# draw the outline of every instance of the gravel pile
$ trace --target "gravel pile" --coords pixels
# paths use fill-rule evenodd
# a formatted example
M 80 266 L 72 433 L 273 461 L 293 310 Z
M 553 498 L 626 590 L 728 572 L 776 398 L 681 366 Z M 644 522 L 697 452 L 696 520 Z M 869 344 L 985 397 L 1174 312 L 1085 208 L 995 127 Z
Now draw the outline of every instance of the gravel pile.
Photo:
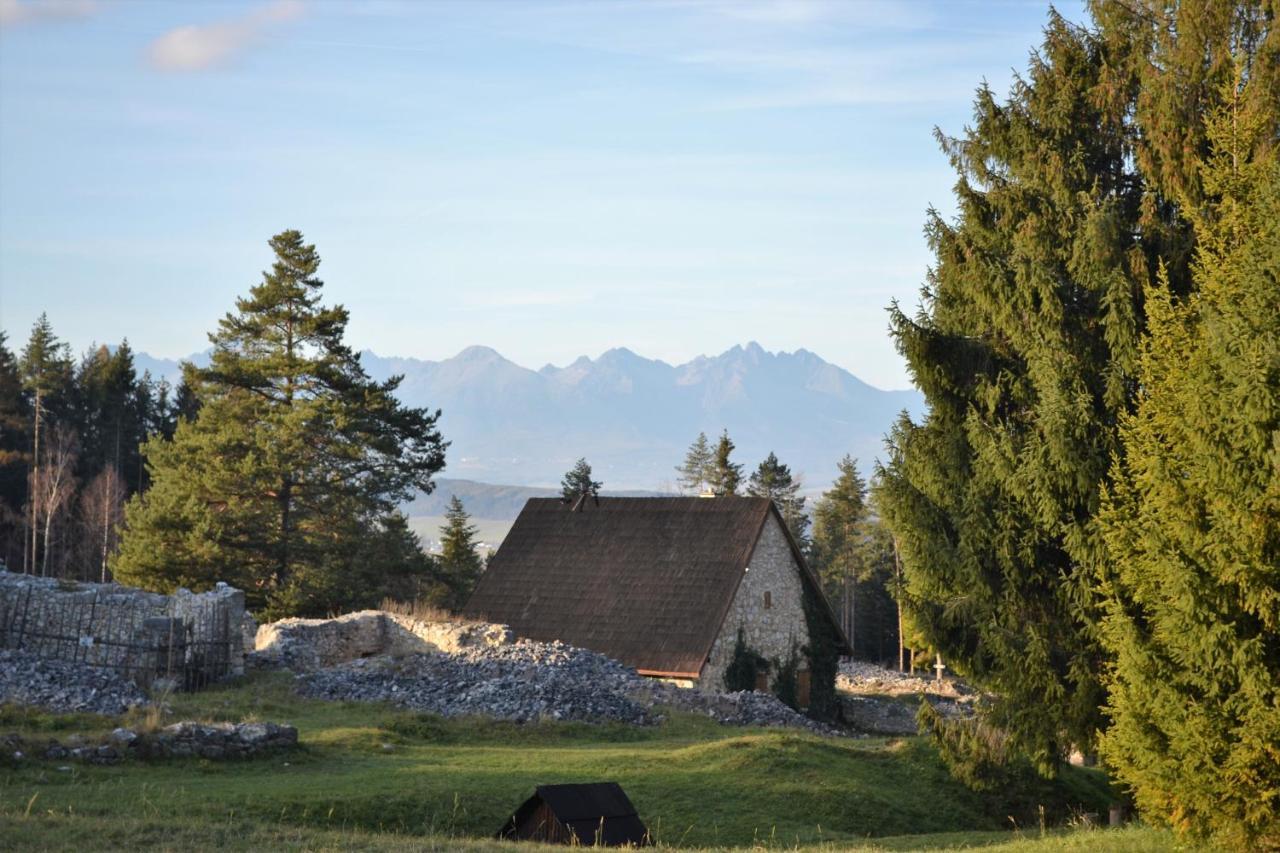
M 407 708 L 450 716 L 481 715 L 523 722 L 545 719 L 594 721 L 615 720 L 637 723 L 650 722 L 650 711 L 628 694 L 640 686 L 640 676 L 608 657 L 557 642 L 541 643 L 521 640 L 507 645 L 464 649 L 455 654 L 417 654 L 399 658 L 377 657 L 358 660 L 299 676 L 299 693 L 315 698 L 366 701 L 388 701 Z
M 117 715 L 132 707 L 147 704 L 148 698 L 138 686 L 110 670 L 79 664 L 41 658 L 26 652 L 14 650 L 0 650 L 0 703 L 38 706 L 57 713 L 84 712 Z
M 978 695 L 958 678 L 944 678 L 941 682 L 930 676 L 911 675 L 861 661 L 845 661 L 840 664 L 836 681 L 845 722 L 859 731 L 881 735 L 911 735 L 917 733 L 916 715 L 919 704 L 911 699 L 905 700 L 899 697 L 919 697 L 919 701 L 927 701 L 943 716 L 954 718 L 973 716 Z
M 912 694 L 921 694 L 944 697 L 961 701 L 971 701 L 975 696 L 974 692 L 959 679 L 948 677 L 940 681 L 925 675 L 911 675 L 862 661 L 844 661 L 839 666 L 836 682 L 837 689 L 848 693 L 893 696 Z
M 801 728 L 819 734 L 834 735 L 847 733 L 815 721 L 795 711 L 771 694 L 748 691 L 725 693 L 712 693 L 660 684 L 649 686 L 651 703 L 690 712 L 704 714 L 725 725 Z
M 450 716 L 478 715 L 522 722 L 542 720 L 609 721 L 649 724 L 661 721 L 663 707 L 707 715 L 726 725 L 791 726 L 826 733 L 833 731 L 793 711 L 774 697 L 756 693 L 710 694 L 665 684 L 637 675 L 633 670 L 603 655 L 557 642 L 518 641 L 503 645 L 468 647 L 451 654 L 419 654 L 396 658 L 381 656 L 354 661 L 298 676 L 298 692 L 310 697 L 333 700 L 386 701 L 407 708 Z

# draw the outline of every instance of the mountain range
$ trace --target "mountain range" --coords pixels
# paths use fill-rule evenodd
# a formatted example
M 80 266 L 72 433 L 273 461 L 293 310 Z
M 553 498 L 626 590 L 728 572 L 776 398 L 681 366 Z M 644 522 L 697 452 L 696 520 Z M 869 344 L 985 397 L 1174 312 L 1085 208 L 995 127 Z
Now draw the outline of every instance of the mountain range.
M 754 342 L 677 365 L 646 358 L 624 348 L 611 349 L 594 360 L 584 356 L 564 367 L 548 365 L 538 371 L 517 365 L 489 347 L 473 346 L 444 361 L 380 356 L 370 351 L 361 352 L 363 366 L 375 380 L 403 374 L 398 396 L 405 404 L 443 410 L 439 428 L 450 443 L 446 476 L 483 482 L 552 488 L 579 457 L 586 457 L 605 488 L 674 491 L 675 471 L 690 443 L 701 430 L 713 441 L 726 428 L 737 447 L 734 456 L 748 474 L 771 451 L 801 476 L 810 491 L 826 488 L 836 472 L 836 463 L 846 452 L 856 457 L 864 474 L 869 474 L 873 458 L 883 455 L 883 437 L 901 410 L 919 417 L 925 404 L 916 390 L 880 391 L 807 350 L 770 353 Z M 177 362 L 137 354 L 136 367 L 175 380 L 179 372 Z M 190 358 L 202 364 L 207 352 Z

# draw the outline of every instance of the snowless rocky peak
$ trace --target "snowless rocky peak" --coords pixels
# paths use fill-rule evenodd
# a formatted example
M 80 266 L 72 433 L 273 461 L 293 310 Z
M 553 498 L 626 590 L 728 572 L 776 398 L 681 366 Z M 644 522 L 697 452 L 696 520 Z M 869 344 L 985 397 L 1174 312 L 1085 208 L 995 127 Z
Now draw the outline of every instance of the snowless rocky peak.
M 917 417 L 923 410 L 922 396 L 916 391 L 881 391 L 807 350 L 771 352 L 753 340 L 713 356 L 701 356 L 676 366 L 620 346 L 592 358 L 584 355 L 563 366 L 547 365 L 535 371 L 514 363 L 489 346 L 472 346 L 443 361 L 382 357 L 366 350 L 361 363 L 375 380 L 403 374 L 398 394 L 405 404 L 443 410 L 440 427 L 450 443 L 447 476 L 523 486 L 554 486 L 577 458 L 585 456 L 609 489 L 669 490 L 685 450 L 700 431 L 714 437 L 727 428 L 737 447 L 735 457 L 749 469 L 773 451 L 813 488 L 824 488 L 836 474 L 836 464 L 846 453 L 855 456 L 868 476 L 872 461 L 883 452 L 883 438 L 902 409 Z

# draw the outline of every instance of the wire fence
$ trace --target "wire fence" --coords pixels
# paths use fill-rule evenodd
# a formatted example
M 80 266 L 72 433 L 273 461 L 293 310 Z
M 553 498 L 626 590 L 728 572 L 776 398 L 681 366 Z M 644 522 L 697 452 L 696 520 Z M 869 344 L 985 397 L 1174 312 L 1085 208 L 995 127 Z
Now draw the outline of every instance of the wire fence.
M 142 604 L 125 594 L 97 589 L 90 594 L 52 594 L 32 586 L 0 588 L 0 648 L 28 651 L 40 657 L 111 669 L 147 688 L 163 678 L 177 689 L 194 690 L 232 674 L 233 643 L 242 643 L 238 626 L 233 626 L 229 610 L 217 601 L 179 601 L 172 599 L 162 608 Z

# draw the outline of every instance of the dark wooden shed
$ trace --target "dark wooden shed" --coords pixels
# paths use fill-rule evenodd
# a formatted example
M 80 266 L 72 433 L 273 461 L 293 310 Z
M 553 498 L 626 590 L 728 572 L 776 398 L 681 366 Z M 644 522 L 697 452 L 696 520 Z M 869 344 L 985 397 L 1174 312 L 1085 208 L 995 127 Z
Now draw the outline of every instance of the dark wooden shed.
M 626 794 L 616 782 L 547 785 L 537 786 L 534 795 L 525 801 L 497 834 L 497 838 L 583 846 L 646 846 L 650 844 L 648 832 Z

